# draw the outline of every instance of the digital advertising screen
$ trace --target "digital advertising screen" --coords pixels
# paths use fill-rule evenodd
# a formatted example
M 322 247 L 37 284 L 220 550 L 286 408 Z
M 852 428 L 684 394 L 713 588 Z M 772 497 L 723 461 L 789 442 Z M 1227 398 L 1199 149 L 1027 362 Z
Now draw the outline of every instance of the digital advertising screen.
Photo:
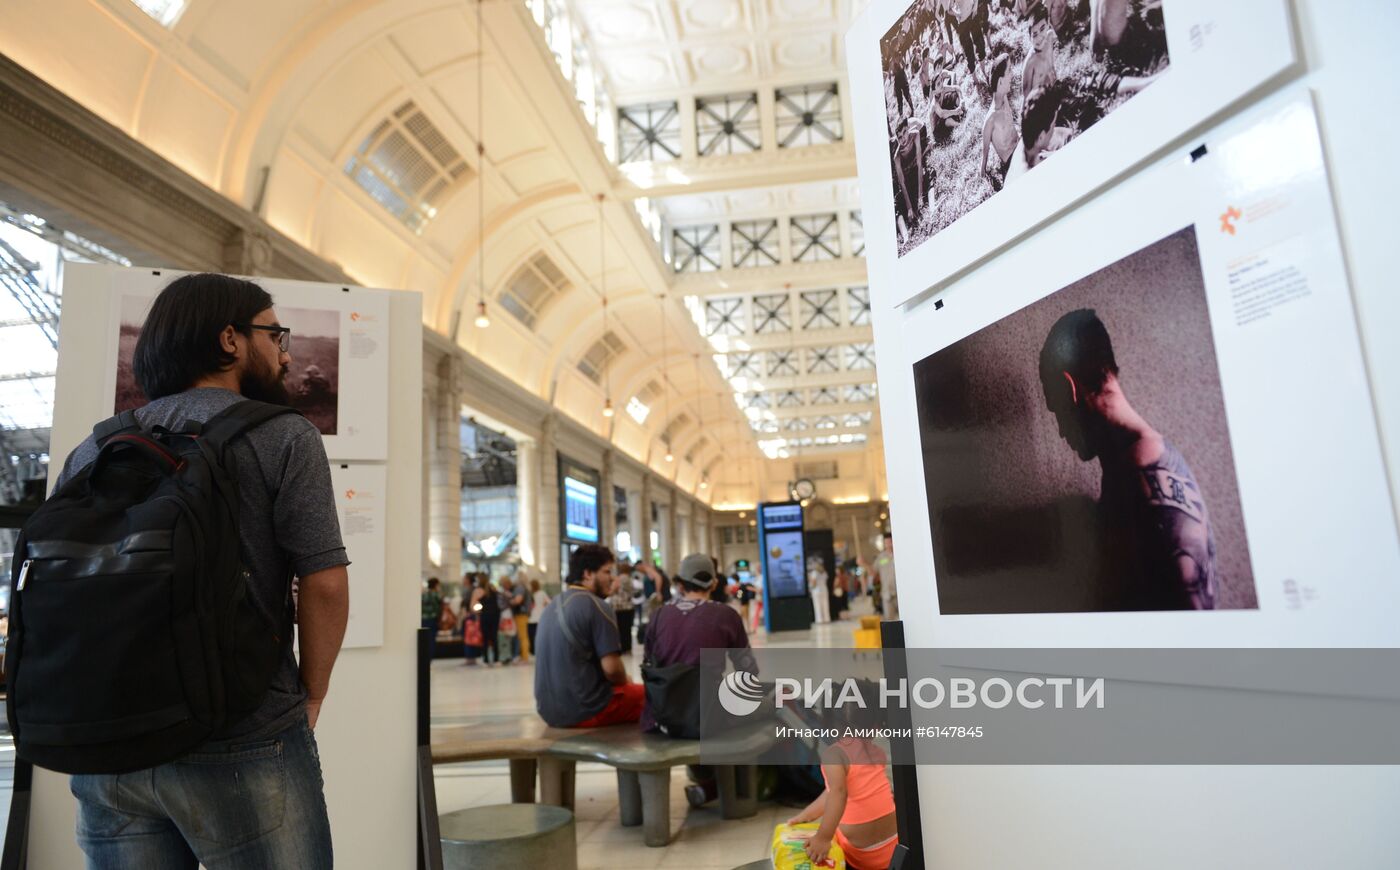
M 600 522 L 598 502 L 598 488 L 595 482 L 583 479 L 589 475 L 579 470 L 568 466 L 562 466 L 561 473 L 563 502 L 562 509 L 562 535 L 566 540 L 585 543 L 598 543 L 600 539 Z
M 775 598 L 803 597 L 807 594 L 803 540 L 803 526 L 802 509 L 799 504 L 760 505 L 759 514 L 762 554 L 769 596 Z

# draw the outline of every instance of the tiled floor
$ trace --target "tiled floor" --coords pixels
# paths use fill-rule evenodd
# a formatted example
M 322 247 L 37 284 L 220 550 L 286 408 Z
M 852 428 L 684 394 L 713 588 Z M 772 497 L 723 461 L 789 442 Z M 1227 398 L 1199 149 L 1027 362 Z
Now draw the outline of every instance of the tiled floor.
M 727 870 L 766 856 L 769 839 L 776 824 L 792 815 L 795 810 L 770 803 L 761 804 L 755 818 L 723 822 L 717 804 L 692 810 L 684 800 L 685 772 L 680 768 L 673 771 L 671 788 L 672 840 L 664 849 L 644 846 L 641 828 L 623 828 L 619 822 L 615 769 L 604 765 L 579 763 L 576 778 L 576 824 L 580 870 L 647 868 L 685 868 L 689 870 Z M 465 666 L 455 660 L 434 661 L 432 676 L 432 711 L 434 727 L 459 726 L 483 716 L 519 715 L 533 712 L 533 665 L 516 665 L 490 668 Z M 434 773 L 439 813 L 510 801 L 508 763 L 501 761 L 439 766 Z M 772 638 L 757 633 L 752 640 L 754 647 L 850 647 L 855 617 L 802 632 L 788 632 Z M 628 669 L 635 675 L 641 660 L 627 656 Z M 857 613 L 869 612 L 868 602 L 857 602 Z

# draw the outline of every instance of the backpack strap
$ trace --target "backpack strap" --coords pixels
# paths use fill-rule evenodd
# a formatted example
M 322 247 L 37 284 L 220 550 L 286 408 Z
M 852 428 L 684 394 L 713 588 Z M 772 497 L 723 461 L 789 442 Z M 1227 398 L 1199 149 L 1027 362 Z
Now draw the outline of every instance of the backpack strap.
M 196 427 L 201 438 L 219 453 L 230 443 L 250 430 L 276 417 L 286 414 L 301 414 L 295 408 L 250 400 L 243 400 L 233 405 Z M 185 428 L 193 428 L 188 423 Z
M 118 434 L 133 434 L 141 432 L 141 427 L 136 417 L 134 410 L 126 410 L 95 425 L 93 431 L 93 438 L 99 449 L 105 441 Z

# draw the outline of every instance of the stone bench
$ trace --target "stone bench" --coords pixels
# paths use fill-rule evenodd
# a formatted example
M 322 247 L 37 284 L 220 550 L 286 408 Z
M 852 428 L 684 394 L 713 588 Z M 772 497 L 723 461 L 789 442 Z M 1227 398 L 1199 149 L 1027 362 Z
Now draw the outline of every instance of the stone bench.
M 502 868 L 553 868 L 557 870 L 577 870 L 577 852 L 574 816 L 571 811 L 560 807 L 522 803 L 465 809 L 444 815 L 439 820 L 444 870 L 498 870 Z
M 670 833 L 670 777 L 673 766 L 700 764 L 700 741 L 675 739 L 643 732 L 634 724 L 585 729 L 553 729 L 531 715 L 489 720 L 434 731 L 431 749 L 434 764 L 501 759 L 510 760 L 512 802 L 534 802 L 536 774 L 542 803 L 573 809 L 576 764 L 580 761 L 602 763 L 617 769 L 621 824 L 642 827 L 647 846 L 666 846 Z M 716 766 L 722 818 L 747 818 L 757 813 L 757 767 L 749 766 Z M 768 744 L 757 734 L 751 738 L 754 756 Z
M 700 741 L 674 739 L 662 735 L 642 733 L 635 725 L 602 728 L 571 734 L 554 742 L 546 756 L 572 764 L 581 760 L 606 764 L 617 769 L 620 815 L 622 826 L 642 826 L 645 845 L 659 847 L 668 845 L 670 834 L 670 781 L 672 767 L 700 764 Z M 751 818 L 757 811 L 757 770 L 755 765 L 715 767 L 722 819 Z

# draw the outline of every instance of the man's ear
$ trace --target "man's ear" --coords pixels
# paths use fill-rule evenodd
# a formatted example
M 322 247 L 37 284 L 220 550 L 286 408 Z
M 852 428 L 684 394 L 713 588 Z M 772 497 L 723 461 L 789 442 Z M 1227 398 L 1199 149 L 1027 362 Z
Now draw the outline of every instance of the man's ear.
M 220 334 L 219 338 L 222 351 L 228 354 L 237 354 L 238 350 L 237 343 L 235 339 L 237 332 L 233 326 L 229 325 L 224 328 Z
M 1071 393 L 1072 404 L 1078 405 L 1078 391 L 1076 382 L 1071 374 L 1066 371 L 1062 371 L 1062 375 L 1067 383 Z

